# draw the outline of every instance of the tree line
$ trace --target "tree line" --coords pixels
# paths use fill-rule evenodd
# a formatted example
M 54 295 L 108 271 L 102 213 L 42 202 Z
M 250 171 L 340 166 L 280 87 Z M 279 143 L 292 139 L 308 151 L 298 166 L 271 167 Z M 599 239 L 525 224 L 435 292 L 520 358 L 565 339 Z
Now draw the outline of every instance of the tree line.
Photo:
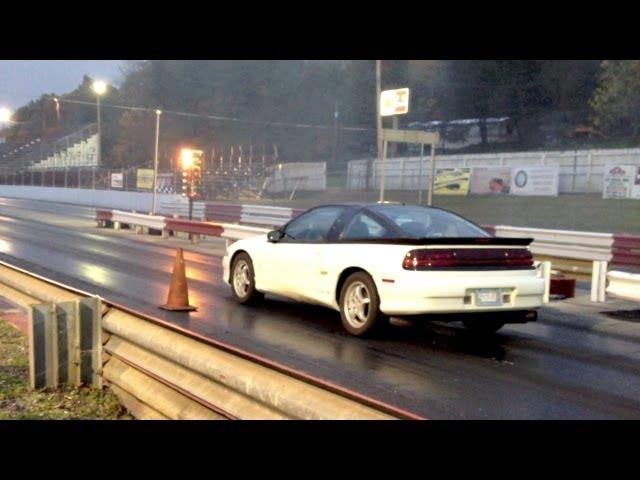
M 161 160 L 167 164 L 179 146 L 186 145 L 223 149 L 233 145 L 251 145 L 258 149 L 270 149 L 275 144 L 283 161 L 327 160 L 338 165 L 351 158 L 375 153 L 375 60 L 338 61 L 252 60 L 198 61 L 127 61 L 117 86 L 112 86 L 102 100 L 103 160 L 114 167 L 150 162 L 154 146 L 155 114 L 151 111 L 113 109 L 109 105 L 145 107 L 170 112 L 189 112 L 203 117 L 168 114 L 161 117 Z M 640 60 L 382 60 L 382 89 L 408 86 L 411 90 L 411 112 L 399 120 L 401 128 L 415 121 L 446 121 L 469 118 L 511 117 L 518 123 L 520 134 L 516 148 L 545 148 L 554 127 L 561 142 L 571 143 L 570 129 L 583 124 L 591 134 L 585 145 L 598 144 L 613 146 L 637 145 L 640 135 Z M 95 121 L 95 96 L 90 89 L 92 79 L 86 75 L 76 89 L 59 97 L 62 101 L 57 105 L 52 94 L 46 94 L 18 110 L 15 115 L 17 123 L 3 132 L 7 140 L 17 142 L 39 136 L 54 136 Z M 70 100 L 86 102 L 90 105 L 65 102 Z M 205 114 L 225 118 L 204 118 Z

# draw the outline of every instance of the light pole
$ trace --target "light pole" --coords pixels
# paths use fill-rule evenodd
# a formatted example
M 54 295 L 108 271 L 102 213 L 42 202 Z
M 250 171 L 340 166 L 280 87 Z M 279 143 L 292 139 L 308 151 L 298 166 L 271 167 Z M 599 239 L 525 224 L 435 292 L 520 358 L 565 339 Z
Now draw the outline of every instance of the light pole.
M 105 93 L 107 89 L 107 84 L 103 81 L 97 80 L 93 82 L 92 87 L 93 90 L 96 95 L 97 115 L 98 138 L 97 149 L 97 164 L 100 165 L 101 163 L 101 126 L 100 103 L 100 97 Z
M 382 118 L 380 110 L 381 82 L 381 60 L 376 60 L 376 119 L 377 141 L 377 158 L 380 160 L 382 156 Z
M 156 211 L 157 191 L 158 162 L 159 138 L 160 116 L 163 112 L 159 109 L 155 111 L 156 115 L 156 121 L 155 144 L 154 167 L 153 185 L 152 204 L 152 215 L 155 215 Z
M 0 123 L 7 123 L 11 122 L 12 113 L 11 110 L 5 107 L 1 107 L 3 108 L 0 108 Z
M 57 97 L 54 97 L 53 100 L 55 104 L 56 118 L 56 126 L 58 126 L 59 128 L 60 122 L 60 105 L 59 101 Z
M 1 124 L 10 123 L 11 121 L 12 113 L 10 109 L 5 107 L 0 107 L 0 122 L 0 126 L 4 126 Z M 8 167 L 4 167 L 4 184 L 8 184 Z

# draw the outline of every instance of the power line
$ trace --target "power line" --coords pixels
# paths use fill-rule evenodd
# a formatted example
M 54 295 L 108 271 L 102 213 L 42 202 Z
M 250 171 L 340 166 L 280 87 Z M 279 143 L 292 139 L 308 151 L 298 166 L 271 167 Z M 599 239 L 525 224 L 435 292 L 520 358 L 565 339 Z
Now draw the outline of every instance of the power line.
M 311 128 L 332 130 L 336 127 L 332 125 L 296 124 L 283 122 L 269 122 L 212 115 L 198 114 L 187 112 L 183 112 L 161 109 L 163 114 L 167 114 L 186 117 L 199 118 L 222 121 L 263 125 L 268 126 L 276 126 L 298 128 Z M 150 112 L 154 112 L 159 109 L 154 108 L 107 104 L 101 103 L 101 108 L 112 108 L 117 109 Z M 337 129 L 352 131 L 372 131 L 376 129 L 362 127 L 352 127 L 344 126 Z M 60 102 L 68 103 L 81 104 L 95 106 L 94 102 L 64 99 L 59 99 Z

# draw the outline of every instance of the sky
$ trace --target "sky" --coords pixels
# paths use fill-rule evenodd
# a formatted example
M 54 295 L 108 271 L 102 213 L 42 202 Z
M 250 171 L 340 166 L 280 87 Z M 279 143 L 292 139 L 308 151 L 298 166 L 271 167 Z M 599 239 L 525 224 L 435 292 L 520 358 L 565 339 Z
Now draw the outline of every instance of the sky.
M 81 82 L 85 74 L 95 78 L 101 79 L 109 83 L 117 84 L 120 78 L 120 67 L 124 64 L 124 60 L 0 60 L 0 108 L 5 107 L 15 110 L 46 93 L 64 94 L 76 88 Z

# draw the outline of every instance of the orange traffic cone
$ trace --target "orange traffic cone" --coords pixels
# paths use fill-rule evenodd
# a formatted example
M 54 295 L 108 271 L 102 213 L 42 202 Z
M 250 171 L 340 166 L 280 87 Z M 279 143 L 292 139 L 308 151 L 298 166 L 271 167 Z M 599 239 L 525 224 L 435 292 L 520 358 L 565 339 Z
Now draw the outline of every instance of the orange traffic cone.
M 191 311 L 196 310 L 197 307 L 189 305 L 188 285 L 186 275 L 182 248 L 179 248 L 175 259 L 167 303 L 159 308 L 172 311 Z

